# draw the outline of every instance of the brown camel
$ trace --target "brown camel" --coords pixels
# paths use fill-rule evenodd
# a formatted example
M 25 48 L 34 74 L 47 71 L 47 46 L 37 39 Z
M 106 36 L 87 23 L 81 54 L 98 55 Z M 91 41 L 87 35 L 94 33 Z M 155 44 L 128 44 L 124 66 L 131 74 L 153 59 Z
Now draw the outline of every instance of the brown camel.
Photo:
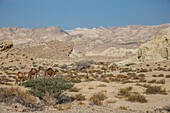
M 56 68 L 55 72 L 52 68 L 48 68 L 45 72 L 45 77 L 50 77 L 48 76 L 54 77 L 54 75 L 55 75 L 59 72 Z
M 92 73 L 94 68 L 93 66 L 89 66 L 86 68 L 86 72 L 88 76 L 88 73 Z
M 42 69 L 41 65 L 38 69 L 38 70 L 34 68 L 31 69 L 28 74 L 28 78 L 31 79 L 33 74 L 34 77 L 33 78 L 34 80 L 36 76 L 37 79 L 37 75 Z
M 107 71 L 109 71 L 108 65 L 104 65 L 103 70 L 104 68 L 104 70 L 105 75 Z
M 16 75 L 15 79 L 16 79 L 15 85 L 19 85 L 19 82 L 22 86 L 22 82 L 27 73 L 25 72 L 23 73 L 19 71 Z

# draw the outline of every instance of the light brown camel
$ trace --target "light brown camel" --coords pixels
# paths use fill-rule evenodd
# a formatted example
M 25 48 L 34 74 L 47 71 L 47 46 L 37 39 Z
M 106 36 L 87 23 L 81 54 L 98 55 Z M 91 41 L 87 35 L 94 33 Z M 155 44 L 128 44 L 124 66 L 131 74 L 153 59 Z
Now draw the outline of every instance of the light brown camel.
M 16 75 L 15 80 L 16 78 L 15 85 L 19 85 L 19 82 L 22 86 L 22 82 L 27 73 L 25 72 L 23 73 L 19 71 Z
M 104 70 L 105 75 L 106 73 L 106 72 L 110 70 L 108 67 L 109 66 L 105 64 L 103 68 Z
M 114 63 L 110 66 L 111 71 L 116 70 L 114 71 L 118 70 L 118 66 Z
M 45 72 L 45 77 L 50 77 L 48 76 L 54 77 L 54 75 L 55 75 L 59 72 L 56 68 L 55 72 L 52 68 L 48 68 Z
M 31 69 L 28 74 L 28 78 L 31 79 L 33 74 L 34 77 L 33 78 L 34 80 L 36 76 L 37 79 L 37 75 L 42 69 L 41 65 L 38 69 L 38 70 L 34 68 Z
M 92 73 L 94 68 L 93 66 L 89 66 L 86 68 L 86 72 L 88 76 L 88 73 Z

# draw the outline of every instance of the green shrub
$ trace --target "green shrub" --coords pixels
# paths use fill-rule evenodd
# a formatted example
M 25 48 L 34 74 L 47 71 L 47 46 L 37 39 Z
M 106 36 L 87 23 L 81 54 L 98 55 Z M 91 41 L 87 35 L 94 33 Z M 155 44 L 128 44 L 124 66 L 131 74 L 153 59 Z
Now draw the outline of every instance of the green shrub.
M 31 87 L 30 93 L 34 95 L 35 96 L 39 97 L 41 100 L 48 92 L 50 97 L 50 95 L 54 95 L 55 98 L 58 98 L 64 91 L 73 87 L 73 84 L 70 84 L 69 81 L 66 80 L 62 78 L 55 78 L 49 77 L 47 78 L 41 78 L 34 80 L 27 81 L 24 85 L 26 87 Z

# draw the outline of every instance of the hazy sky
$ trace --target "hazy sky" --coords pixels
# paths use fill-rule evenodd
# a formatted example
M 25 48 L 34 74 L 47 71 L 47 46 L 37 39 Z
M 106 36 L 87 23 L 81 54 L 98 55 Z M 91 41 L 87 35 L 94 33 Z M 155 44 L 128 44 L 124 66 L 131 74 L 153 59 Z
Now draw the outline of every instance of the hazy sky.
M 170 23 L 170 0 L 0 0 L 0 27 L 16 26 L 19 27 L 26 27 L 30 28 L 35 27 L 46 26 L 59 25 L 63 29 L 72 29 L 78 27 L 85 27 L 90 28 L 102 26 L 106 27 L 115 26 L 119 26 L 137 24 L 148 25 L 152 25 L 166 23 Z

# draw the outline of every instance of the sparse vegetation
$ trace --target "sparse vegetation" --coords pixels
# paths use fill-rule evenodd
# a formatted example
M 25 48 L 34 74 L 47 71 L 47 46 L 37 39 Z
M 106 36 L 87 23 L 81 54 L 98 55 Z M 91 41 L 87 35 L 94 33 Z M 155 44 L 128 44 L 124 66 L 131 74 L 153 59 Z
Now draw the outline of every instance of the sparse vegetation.
M 71 109 L 71 105 L 69 104 L 70 105 L 60 104 L 55 104 L 57 105 L 53 105 L 53 107 L 61 111 L 63 110 L 67 110 Z
M 72 92 L 78 92 L 82 89 L 81 88 L 73 87 L 67 91 Z
M 119 106 L 118 109 L 124 110 L 128 110 L 130 108 L 126 106 Z
M 154 79 L 149 81 L 147 82 L 149 83 L 156 83 L 156 79 Z
M 166 90 L 161 88 L 161 86 L 147 86 L 147 88 L 145 92 L 147 94 L 161 94 L 166 95 L 167 94 Z
M 83 101 L 87 98 L 84 97 L 86 96 L 84 95 L 80 93 L 78 94 L 77 94 L 71 97 L 75 100 L 79 101 Z
M 107 99 L 107 94 L 106 96 L 103 92 L 99 92 L 94 94 L 90 97 L 89 101 L 90 99 L 90 104 L 95 105 L 101 106 L 102 105 L 102 101 L 106 99 Z
M 118 93 L 117 97 L 120 98 L 126 98 L 130 96 L 130 90 L 132 90 L 132 87 L 129 87 L 125 88 L 121 88 Z
M 158 81 L 157 80 L 156 84 L 165 84 L 165 79 L 162 79 Z
M 147 101 L 145 96 L 138 93 L 136 93 L 129 95 L 129 96 L 127 100 L 133 102 L 135 102 L 146 103 Z
M 12 103 L 17 102 L 25 106 L 32 107 L 38 107 L 39 101 L 38 102 L 37 98 L 27 91 L 26 92 L 21 90 L 19 87 L 13 88 L 15 87 L 10 87 L 12 88 L 0 88 L 0 93 L 1 91 L 0 96 L 0 102 L 4 102 L 8 104 L 14 104 Z
M 108 86 L 104 84 L 100 84 L 95 87 L 104 87 Z
M 170 75 L 166 75 L 165 78 L 170 78 Z

